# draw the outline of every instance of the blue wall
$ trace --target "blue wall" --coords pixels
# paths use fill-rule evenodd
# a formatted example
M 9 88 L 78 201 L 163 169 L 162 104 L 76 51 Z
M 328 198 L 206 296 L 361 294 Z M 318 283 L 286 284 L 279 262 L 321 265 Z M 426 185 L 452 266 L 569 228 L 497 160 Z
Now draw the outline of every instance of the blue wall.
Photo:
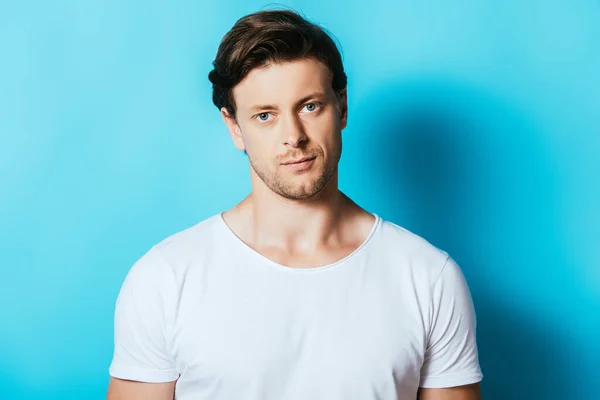
M 349 79 L 350 114 L 341 168 L 341 188 L 363 206 L 422 235 L 459 261 L 471 286 L 476 307 L 485 399 L 563 400 L 600 398 L 600 265 L 600 2 L 579 0 L 563 1 L 352 1 L 286 3 L 329 28 L 341 42 Z M 240 16 L 266 5 L 256 1 L 111 1 L 2 2 L 0 9 L 0 268 L 0 399 L 103 399 L 112 349 L 113 304 L 123 279 L 132 263 L 160 239 L 235 204 L 249 189 L 246 157 L 234 149 L 211 99 L 207 75 L 220 38 Z

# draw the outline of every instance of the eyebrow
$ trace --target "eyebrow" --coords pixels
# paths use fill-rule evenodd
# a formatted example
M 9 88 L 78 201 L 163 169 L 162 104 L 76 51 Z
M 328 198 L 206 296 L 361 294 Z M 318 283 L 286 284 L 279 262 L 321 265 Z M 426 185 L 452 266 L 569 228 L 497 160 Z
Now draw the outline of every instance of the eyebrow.
M 321 99 L 326 98 L 325 93 L 317 91 L 303 97 L 296 102 L 295 107 L 297 107 L 306 102 L 312 99 L 317 98 Z M 251 112 L 255 112 L 263 110 L 277 110 L 278 108 L 277 106 L 268 104 L 262 105 L 255 105 L 250 108 Z

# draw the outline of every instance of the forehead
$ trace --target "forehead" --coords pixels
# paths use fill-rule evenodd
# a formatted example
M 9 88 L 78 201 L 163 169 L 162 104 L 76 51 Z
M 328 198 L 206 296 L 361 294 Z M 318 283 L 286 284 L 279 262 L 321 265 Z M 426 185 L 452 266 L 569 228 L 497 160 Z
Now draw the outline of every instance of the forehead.
M 281 105 L 292 104 L 307 94 L 318 92 L 328 95 L 333 94 L 332 83 L 332 75 L 328 68 L 321 62 L 311 59 L 305 59 L 278 63 L 269 63 L 265 67 L 253 69 L 233 90 L 235 102 L 238 109 L 249 108 L 256 104 L 273 104 Z

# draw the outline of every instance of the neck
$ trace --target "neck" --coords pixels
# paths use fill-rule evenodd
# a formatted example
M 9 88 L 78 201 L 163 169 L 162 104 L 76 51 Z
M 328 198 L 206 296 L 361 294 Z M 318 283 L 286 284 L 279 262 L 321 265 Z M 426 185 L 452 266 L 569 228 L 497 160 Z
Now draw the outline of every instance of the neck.
M 323 243 L 328 242 L 331 238 L 339 233 L 342 220 L 351 210 L 353 203 L 338 188 L 337 171 L 321 192 L 309 199 L 303 200 L 290 200 L 278 195 L 263 185 L 253 185 L 253 192 L 238 205 L 240 213 L 245 215 L 246 224 L 246 231 L 254 245 L 258 247 L 274 247 L 287 249 L 291 252 L 311 252 Z

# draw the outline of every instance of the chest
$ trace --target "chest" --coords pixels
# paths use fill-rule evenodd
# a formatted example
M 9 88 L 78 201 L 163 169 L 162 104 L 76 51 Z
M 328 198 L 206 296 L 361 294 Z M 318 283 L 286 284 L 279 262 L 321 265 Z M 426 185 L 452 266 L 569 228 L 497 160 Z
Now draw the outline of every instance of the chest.
M 237 388 L 248 393 L 249 387 L 260 392 L 268 389 L 273 397 L 262 394 L 263 398 L 291 398 L 282 393 L 313 389 L 322 393 L 340 388 L 354 394 L 378 390 L 395 392 L 398 386 L 407 384 L 416 390 L 424 351 L 424 336 L 420 315 L 408 292 L 404 293 L 391 282 L 384 279 L 370 279 L 360 275 L 355 277 L 336 279 L 231 279 L 226 282 L 212 282 L 213 286 L 196 295 L 188 294 L 182 296 L 181 313 L 172 340 L 177 367 L 185 381 L 198 385 L 219 385 L 227 390 Z

